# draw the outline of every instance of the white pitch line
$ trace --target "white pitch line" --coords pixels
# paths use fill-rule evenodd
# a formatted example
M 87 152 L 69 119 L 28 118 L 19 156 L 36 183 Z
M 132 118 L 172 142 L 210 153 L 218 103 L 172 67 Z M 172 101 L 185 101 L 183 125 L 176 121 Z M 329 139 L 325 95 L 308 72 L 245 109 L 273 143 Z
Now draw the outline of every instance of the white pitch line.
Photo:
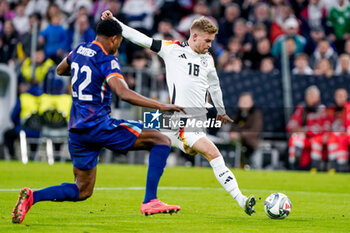
M 247 193 L 251 193 L 266 192 L 266 193 L 281 192 L 287 194 L 287 195 L 292 194 L 296 194 L 311 195 L 309 194 L 325 195 L 340 196 L 349 197 L 350 193 L 342 193 L 322 192 L 302 191 L 296 190 L 298 191 L 286 190 L 271 190 L 251 189 L 242 189 L 240 190 Z M 158 190 L 173 190 L 194 191 L 224 191 L 224 189 L 222 188 L 206 187 L 180 187 L 166 186 L 162 186 L 164 187 L 159 187 Z M 99 191 L 120 191 L 145 190 L 145 187 L 140 186 L 136 186 L 134 187 L 98 187 L 94 188 L 94 190 Z M 12 189 L 0 189 L 0 192 L 16 192 L 20 190 L 21 189 L 10 188 Z M 32 188 L 36 190 L 40 188 Z

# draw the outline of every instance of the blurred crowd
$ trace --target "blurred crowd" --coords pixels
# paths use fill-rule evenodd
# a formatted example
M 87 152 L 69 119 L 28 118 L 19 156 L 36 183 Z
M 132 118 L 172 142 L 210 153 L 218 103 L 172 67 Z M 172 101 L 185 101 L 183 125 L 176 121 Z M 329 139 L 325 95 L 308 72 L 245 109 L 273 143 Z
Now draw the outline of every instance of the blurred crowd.
M 264 73 L 277 72 L 281 71 L 281 60 L 284 55 L 289 61 L 289 67 L 291 74 L 312 75 L 319 75 L 329 78 L 339 75 L 350 75 L 350 5 L 348 0 L 189 0 L 21 0 L 0 0 L 0 62 L 14 65 L 18 81 L 18 97 L 25 93 L 41 97 L 42 93 L 57 94 L 68 93 L 67 83 L 57 82 L 53 79 L 55 66 L 75 47 L 82 42 L 95 40 L 95 24 L 100 20 L 101 13 L 108 9 L 120 20 L 130 26 L 154 38 L 161 39 L 185 41 L 189 34 L 189 29 L 193 20 L 203 15 L 208 17 L 219 27 L 219 33 L 210 51 L 215 59 L 218 72 L 243 72 L 251 70 Z M 321 104 L 317 87 L 310 87 L 305 93 L 305 104 L 299 105 L 287 127 L 291 136 L 289 142 L 289 167 L 295 168 L 296 158 L 301 157 L 300 166 L 320 169 L 319 161 L 323 158 L 323 146 L 327 145 L 327 154 L 332 162 L 331 169 L 347 170 L 341 165 L 348 164 L 348 138 L 344 139 L 349 123 L 344 119 L 336 121 L 344 110 L 347 115 L 347 92 L 345 101 L 326 109 Z M 141 92 L 146 95 L 153 91 L 166 90 L 162 61 L 153 53 L 124 40 L 118 52 L 118 58 L 123 67 L 130 66 L 134 69 L 125 71 L 125 78 L 131 88 L 135 88 L 137 71 L 148 69 L 159 73 L 143 74 Z M 232 140 L 243 137 L 243 143 L 247 148 L 248 154 L 252 154 L 258 147 L 259 133 L 262 129 L 262 122 L 253 119 L 262 119 L 261 113 L 254 106 L 253 96 L 245 92 L 239 104 L 247 104 L 251 107 L 244 107 L 233 117 L 243 124 L 232 127 L 230 136 Z M 309 133 L 317 127 L 324 127 L 316 132 L 330 131 L 333 123 L 342 124 L 344 129 L 340 129 L 334 134 Z M 254 128 L 254 135 L 248 134 L 239 136 L 239 132 L 244 131 L 245 122 L 250 122 Z M 151 78 L 156 76 L 156 85 L 151 85 Z M 311 114 L 317 113 L 319 108 L 323 111 L 316 116 Z M 317 117 L 328 119 L 317 121 Z M 317 96 L 312 101 L 310 95 Z M 339 95 L 346 96 L 337 92 L 335 99 Z M 14 131 L 14 140 L 18 132 Z M 253 113 L 252 119 L 247 117 Z M 17 109 L 18 115 L 22 111 Z
M 37 38 L 37 50 L 41 49 L 44 53 L 37 56 L 35 62 L 39 67 L 48 60 L 57 64 L 65 55 L 81 42 L 94 40 L 95 34 L 94 28 L 104 10 L 108 9 L 119 19 L 130 26 L 137 29 L 154 38 L 185 41 L 188 35 L 191 22 L 200 16 L 205 15 L 218 25 L 219 33 L 211 51 L 215 58 L 218 70 L 229 72 L 240 72 L 246 70 L 256 70 L 266 73 L 281 69 L 281 59 L 283 48 L 283 42 L 286 42 L 286 54 L 289 59 L 290 69 L 294 74 L 313 74 L 328 77 L 341 74 L 350 74 L 350 7 L 347 0 L 240 0 L 109 0 L 0 0 L 0 63 L 14 63 L 20 67 L 30 66 L 31 61 L 27 59 L 31 56 L 32 37 Z M 158 69 L 163 65 L 153 53 L 124 41 L 118 55 L 122 65 L 132 65 L 143 59 L 146 67 Z M 24 79 L 20 79 L 21 83 L 28 81 L 28 73 L 17 70 Z M 133 75 L 128 75 L 128 83 L 133 86 L 135 81 Z M 37 30 L 33 30 L 34 25 L 38 26 Z

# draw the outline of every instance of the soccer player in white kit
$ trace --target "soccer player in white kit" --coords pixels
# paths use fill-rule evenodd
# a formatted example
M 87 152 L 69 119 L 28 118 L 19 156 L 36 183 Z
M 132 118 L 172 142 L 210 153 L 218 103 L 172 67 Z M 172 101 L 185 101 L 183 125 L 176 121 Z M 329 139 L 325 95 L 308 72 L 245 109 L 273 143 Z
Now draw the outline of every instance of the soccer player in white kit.
M 102 15 L 101 19 L 113 18 L 119 22 L 123 29 L 122 33 L 123 37 L 138 45 L 152 50 L 162 57 L 165 63 L 166 73 L 166 79 L 172 104 L 174 104 L 185 107 L 186 111 L 190 116 L 180 115 L 174 116 L 179 119 L 183 117 L 202 120 L 206 118 L 206 98 L 208 90 L 218 112 L 217 119 L 223 123 L 232 122 L 232 120 L 225 112 L 219 80 L 216 71 L 214 61 L 208 50 L 211 46 L 219 29 L 211 21 L 204 17 L 193 21 L 190 31 L 190 36 L 187 42 L 170 41 L 153 39 L 122 23 L 114 17 L 110 11 L 105 11 Z M 223 158 L 220 152 L 213 142 L 211 142 L 203 131 L 186 130 L 186 128 L 178 128 L 171 133 L 166 134 L 171 139 L 172 145 L 191 155 L 199 153 L 205 157 L 209 162 L 218 181 L 224 188 L 238 203 L 248 215 L 252 215 L 255 211 L 254 207 L 256 200 L 253 195 L 246 197 L 241 193 L 234 175 L 226 166 Z

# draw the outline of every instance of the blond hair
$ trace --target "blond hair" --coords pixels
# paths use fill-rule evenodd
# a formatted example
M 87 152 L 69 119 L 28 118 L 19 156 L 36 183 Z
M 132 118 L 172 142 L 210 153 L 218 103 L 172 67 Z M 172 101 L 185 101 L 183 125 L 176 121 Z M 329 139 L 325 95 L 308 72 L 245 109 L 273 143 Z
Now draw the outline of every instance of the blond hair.
M 191 34 L 193 30 L 197 30 L 209 33 L 210 34 L 216 34 L 218 33 L 218 29 L 216 25 L 211 21 L 207 18 L 203 16 L 199 18 L 195 20 L 194 20 L 191 26 L 190 30 Z

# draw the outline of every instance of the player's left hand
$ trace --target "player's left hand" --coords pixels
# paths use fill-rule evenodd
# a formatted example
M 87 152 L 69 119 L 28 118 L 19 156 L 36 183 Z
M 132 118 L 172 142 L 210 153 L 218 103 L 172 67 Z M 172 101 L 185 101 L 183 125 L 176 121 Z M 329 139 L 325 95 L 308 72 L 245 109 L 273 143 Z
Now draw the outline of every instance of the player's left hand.
M 113 18 L 113 15 L 111 11 L 107 10 L 103 12 L 101 16 L 101 19 L 104 20 L 108 18 Z
M 181 111 L 182 112 L 186 114 L 187 114 L 184 108 L 185 107 L 181 107 L 173 104 L 165 104 L 159 108 L 161 109 L 159 110 L 164 111 L 179 112 Z
M 221 121 L 222 123 L 223 124 L 227 124 L 225 123 L 229 122 L 233 123 L 233 121 L 227 114 L 221 115 L 218 114 L 216 118 L 217 121 Z

